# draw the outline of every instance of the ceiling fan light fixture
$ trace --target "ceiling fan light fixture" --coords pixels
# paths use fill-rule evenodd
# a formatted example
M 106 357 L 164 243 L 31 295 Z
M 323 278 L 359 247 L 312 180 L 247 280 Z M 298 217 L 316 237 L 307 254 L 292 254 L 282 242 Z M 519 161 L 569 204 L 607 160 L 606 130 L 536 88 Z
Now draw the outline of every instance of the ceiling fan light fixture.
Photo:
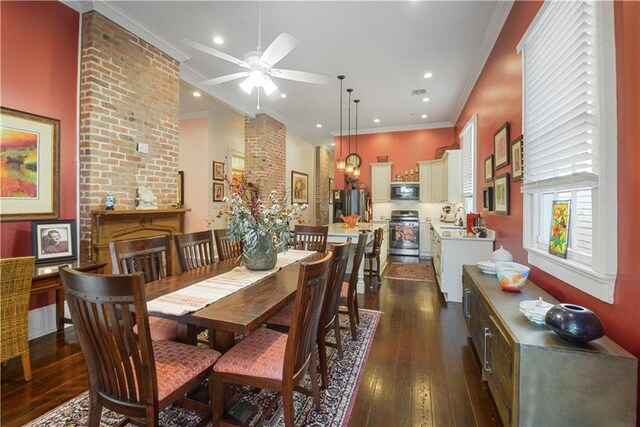
M 263 86 L 265 82 L 265 77 L 264 75 L 261 71 L 257 70 L 253 70 L 255 71 L 251 71 L 248 78 L 251 83 L 253 87 L 261 87 Z
M 254 87 L 250 79 L 250 77 L 247 77 L 246 79 L 242 81 L 239 85 L 242 90 L 246 93 L 250 95 L 252 92 Z
M 268 75 L 264 79 L 263 88 L 264 90 L 266 95 L 269 96 L 273 93 L 278 89 L 276 85 L 274 83 Z

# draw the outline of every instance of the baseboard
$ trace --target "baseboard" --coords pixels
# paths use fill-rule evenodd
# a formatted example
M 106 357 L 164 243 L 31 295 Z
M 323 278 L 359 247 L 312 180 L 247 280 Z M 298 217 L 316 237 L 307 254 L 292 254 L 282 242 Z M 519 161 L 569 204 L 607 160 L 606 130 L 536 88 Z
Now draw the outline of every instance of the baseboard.
M 56 331 L 57 330 L 56 319 L 56 304 L 52 304 L 29 311 L 28 330 L 28 339 L 31 340 Z M 65 317 L 70 317 L 66 301 L 64 306 L 65 310 Z M 69 324 L 65 324 L 65 327 L 73 326 Z

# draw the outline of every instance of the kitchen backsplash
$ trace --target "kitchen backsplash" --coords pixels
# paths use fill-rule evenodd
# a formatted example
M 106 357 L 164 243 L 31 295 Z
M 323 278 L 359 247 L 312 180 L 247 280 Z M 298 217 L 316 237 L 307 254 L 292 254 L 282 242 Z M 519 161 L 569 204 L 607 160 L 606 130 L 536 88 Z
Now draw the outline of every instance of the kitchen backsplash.
M 456 203 L 419 203 L 415 201 L 397 201 L 389 203 L 373 203 L 373 220 L 385 220 L 390 219 L 392 210 L 418 210 L 420 220 L 423 221 L 428 218 L 436 220 L 439 219 L 443 206 L 448 205 L 452 207 L 452 212 L 454 212 L 456 208 Z

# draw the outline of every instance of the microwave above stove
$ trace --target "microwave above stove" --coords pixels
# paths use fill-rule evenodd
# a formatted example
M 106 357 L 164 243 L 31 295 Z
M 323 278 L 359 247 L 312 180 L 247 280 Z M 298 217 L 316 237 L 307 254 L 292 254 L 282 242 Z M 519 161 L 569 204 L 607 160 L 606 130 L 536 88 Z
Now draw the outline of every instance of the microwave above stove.
M 396 183 L 391 183 L 391 200 L 419 200 L 420 191 L 419 190 L 419 183 L 403 183 L 400 182 Z

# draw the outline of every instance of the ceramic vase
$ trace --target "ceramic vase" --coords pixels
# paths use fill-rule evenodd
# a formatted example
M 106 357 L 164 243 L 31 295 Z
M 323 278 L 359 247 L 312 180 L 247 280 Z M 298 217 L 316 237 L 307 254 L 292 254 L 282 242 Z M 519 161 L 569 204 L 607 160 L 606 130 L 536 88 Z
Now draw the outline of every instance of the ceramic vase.
M 243 246 L 243 264 L 247 269 L 257 271 L 271 270 L 275 267 L 277 260 L 277 252 L 271 235 L 259 236 L 256 248 L 250 252 Z
M 576 343 L 585 343 L 604 336 L 604 327 L 598 316 L 592 311 L 586 308 L 576 305 L 570 304 L 557 304 L 548 310 L 545 316 L 545 324 L 560 336 L 568 341 Z
M 496 262 L 511 262 L 513 261 L 513 257 L 511 253 L 503 248 L 503 246 L 500 246 L 500 248 L 493 252 L 491 257 L 491 261 Z

